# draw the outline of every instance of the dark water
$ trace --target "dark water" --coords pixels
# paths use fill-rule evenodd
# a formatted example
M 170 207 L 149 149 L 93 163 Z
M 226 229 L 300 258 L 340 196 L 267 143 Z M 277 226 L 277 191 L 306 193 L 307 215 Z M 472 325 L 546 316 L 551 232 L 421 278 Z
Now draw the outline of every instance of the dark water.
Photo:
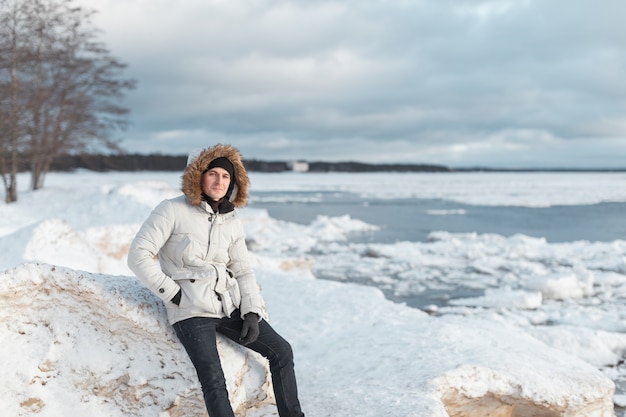
M 494 233 L 505 236 L 510 236 L 518 233 L 534 237 L 543 237 L 549 242 L 563 242 L 580 240 L 597 241 L 611 241 L 626 238 L 626 203 L 605 203 L 577 206 L 557 206 L 546 208 L 495 206 L 475 206 L 440 200 L 414 199 L 400 199 L 368 200 L 350 193 L 280 193 L 255 193 L 249 207 L 267 209 L 272 218 L 303 224 L 308 224 L 319 215 L 338 216 L 349 214 L 351 218 L 381 227 L 381 230 L 357 236 L 356 240 L 383 243 L 391 243 L 399 241 L 426 241 L 429 233 L 433 231 L 447 231 L 453 233 Z M 432 212 L 438 213 L 445 211 L 452 214 L 437 215 Z

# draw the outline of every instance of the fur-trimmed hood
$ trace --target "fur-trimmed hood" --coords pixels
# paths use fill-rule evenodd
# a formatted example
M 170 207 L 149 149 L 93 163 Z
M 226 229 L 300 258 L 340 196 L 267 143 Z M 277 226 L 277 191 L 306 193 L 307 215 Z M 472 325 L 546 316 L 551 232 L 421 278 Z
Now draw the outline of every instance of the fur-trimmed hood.
M 235 185 L 231 195 L 230 200 L 235 207 L 242 207 L 247 204 L 249 184 L 249 179 L 240 154 L 237 149 L 229 145 L 218 144 L 212 147 L 192 152 L 189 156 L 187 167 L 182 177 L 182 190 L 192 205 L 200 205 L 203 199 L 201 178 L 203 173 L 211 162 L 215 159 L 221 157 L 225 157 L 233 164 L 234 170 L 234 177 L 230 180 L 235 181 Z

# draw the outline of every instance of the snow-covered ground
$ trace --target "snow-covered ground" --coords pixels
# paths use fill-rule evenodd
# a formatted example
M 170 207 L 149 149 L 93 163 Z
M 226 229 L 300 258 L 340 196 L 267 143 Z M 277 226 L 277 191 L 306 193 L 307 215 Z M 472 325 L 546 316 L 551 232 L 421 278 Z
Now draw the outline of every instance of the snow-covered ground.
M 626 403 L 622 395 L 613 396 L 614 383 L 625 376 L 621 366 L 626 346 L 626 241 L 552 243 L 524 236 L 433 233 L 428 242 L 400 242 L 393 244 L 346 244 L 346 235 L 368 231 L 373 227 L 349 216 L 319 217 L 308 226 L 274 220 L 263 210 L 247 208 L 241 210 L 271 322 L 293 345 L 302 404 L 307 416 L 408 416 L 613 416 L 613 402 Z M 159 201 L 179 194 L 180 173 L 98 173 L 49 174 L 45 188 L 34 193 L 24 189 L 29 178 L 20 175 L 21 189 L 18 203 L 0 206 L 0 338 L 0 363 L 5 377 L 0 384 L 0 407 L 6 415 L 163 416 L 202 415 L 202 403 L 193 371 L 165 320 L 161 303 L 138 283 L 125 265 L 126 249 L 140 224 Z M 252 197 L 255 191 L 349 191 L 376 198 L 418 197 L 447 199 L 472 204 L 544 206 L 626 200 L 626 173 L 571 174 L 560 173 L 366 174 L 251 174 Z M 260 417 L 276 415 L 267 387 L 263 360 L 222 342 L 235 403 L 241 416 Z M 478 291 L 478 296 L 447 300 L 424 311 L 387 300 L 383 294 L 400 297 L 428 292 L 451 293 L 461 286 Z M 339 282 L 344 276 L 369 285 Z M 323 275 L 336 281 L 315 279 Z

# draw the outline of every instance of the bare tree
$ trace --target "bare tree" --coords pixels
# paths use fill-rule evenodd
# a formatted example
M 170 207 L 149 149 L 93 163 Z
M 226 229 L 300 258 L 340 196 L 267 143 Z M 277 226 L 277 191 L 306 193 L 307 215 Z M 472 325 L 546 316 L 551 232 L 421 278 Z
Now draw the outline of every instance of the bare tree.
M 35 90 L 31 96 L 37 99 L 32 103 L 32 120 L 30 124 L 33 130 L 29 136 L 32 144 L 30 157 L 31 189 L 42 188 L 44 178 L 54 158 L 69 152 L 83 150 L 94 145 L 100 145 L 112 150 L 118 150 L 117 144 L 109 136 L 111 130 L 125 127 L 127 110 L 117 104 L 126 90 L 133 87 L 133 81 L 120 78 L 125 65 L 112 57 L 106 47 L 96 39 L 97 32 L 89 24 L 93 12 L 52 1 L 47 1 L 46 13 L 39 16 L 40 44 L 46 46 L 41 54 L 37 49 L 36 67 L 38 76 Z M 51 21 L 53 25 L 46 26 Z
M 0 0 L 0 131 L 0 171 L 5 189 L 5 202 L 12 202 L 17 200 L 17 182 L 18 160 L 20 152 L 20 140 L 23 136 L 23 117 L 25 105 L 22 82 L 20 82 L 19 69 L 26 60 L 25 43 L 28 37 L 27 30 L 24 23 L 26 14 L 24 4 L 18 1 Z
M 21 0 L 22 13 L 18 20 L 28 35 L 24 43 L 21 61 L 14 60 L 19 86 L 19 102 L 24 103 L 20 116 L 21 136 L 24 140 L 19 153 L 26 158 L 31 174 L 31 188 L 35 190 L 42 187 L 47 173 L 53 160 L 63 154 L 102 147 L 119 151 L 118 144 L 109 136 L 114 130 L 125 127 L 128 110 L 118 104 L 126 91 L 134 86 L 134 81 L 121 77 L 126 66 L 114 58 L 103 44 L 97 41 L 98 31 L 90 24 L 94 12 L 74 5 L 72 0 Z M 9 125 L 17 121 L 8 113 Z M 0 0 L 6 4 L 11 0 Z

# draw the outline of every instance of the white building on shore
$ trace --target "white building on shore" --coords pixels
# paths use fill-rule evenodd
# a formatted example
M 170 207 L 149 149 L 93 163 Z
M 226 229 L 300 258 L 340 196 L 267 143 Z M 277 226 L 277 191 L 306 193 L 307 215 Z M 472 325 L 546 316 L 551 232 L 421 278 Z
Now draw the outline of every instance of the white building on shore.
M 288 165 L 291 169 L 292 171 L 297 172 L 306 172 L 309 170 L 309 166 L 308 162 L 304 161 L 293 161 L 288 163 Z

